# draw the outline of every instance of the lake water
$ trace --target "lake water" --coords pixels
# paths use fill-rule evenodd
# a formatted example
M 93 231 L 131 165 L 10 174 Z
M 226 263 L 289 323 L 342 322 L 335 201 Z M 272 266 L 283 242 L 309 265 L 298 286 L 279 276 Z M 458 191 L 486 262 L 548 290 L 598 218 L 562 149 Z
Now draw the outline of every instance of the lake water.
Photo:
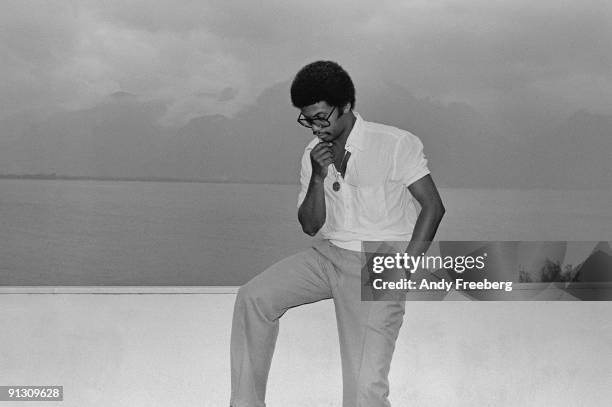
M 296 218 L 297 185 L 281 185 L 130 182 L 102 181 L 27 180 L 0 179 L 0 285 L 239 285 L 280 259 L 307 247 L 311 238 L 302 233 Z M 435 240 L 612 240 L 612 191 L 496 190 L 464 189 L 440 189 L 447 211 Z

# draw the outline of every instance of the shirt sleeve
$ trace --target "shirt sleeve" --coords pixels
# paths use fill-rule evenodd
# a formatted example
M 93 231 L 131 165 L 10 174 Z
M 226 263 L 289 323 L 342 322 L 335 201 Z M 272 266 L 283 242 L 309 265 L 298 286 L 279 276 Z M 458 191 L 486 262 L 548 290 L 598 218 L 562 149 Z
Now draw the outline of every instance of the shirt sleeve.
M 405 185 L 408 186 L 426 175 L 430 174 L 427 164 L 427 160 L 423 152 L 423 145 L 419 138 L 408 132 L 405 137 L 401 137 L 398 141 L 394 157 L 393 174 L 392 179 Z
M 305 198 L 310 181 L 312 169 L 310 159 L 310 154 L 311 148 L 306 148 L 302 157 L 301 163 L 300 178 L 300 191 L 298 195 L 298 200 L 297 207 L 300 207 Z

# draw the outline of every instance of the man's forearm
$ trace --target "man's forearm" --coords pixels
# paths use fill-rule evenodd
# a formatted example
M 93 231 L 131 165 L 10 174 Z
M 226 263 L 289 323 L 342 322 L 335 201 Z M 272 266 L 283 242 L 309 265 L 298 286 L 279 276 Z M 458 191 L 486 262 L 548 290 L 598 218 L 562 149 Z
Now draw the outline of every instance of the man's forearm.
M 322 177 L 312 174 L 306 196 L 298 211 L 298 219 L 304 232 L 313 237 L 323 225 L 325 222 L 326 215 L 324 189 L 323 190 L 324 181 Z
M 440 222 L 445 212 L 444 206 L 436 205 L 435 206 L 422 208 L 415 225 L 411 239 L 406 250 L 406 253 L 411 256 L 418 256 L 427 251 L 434 237 Z

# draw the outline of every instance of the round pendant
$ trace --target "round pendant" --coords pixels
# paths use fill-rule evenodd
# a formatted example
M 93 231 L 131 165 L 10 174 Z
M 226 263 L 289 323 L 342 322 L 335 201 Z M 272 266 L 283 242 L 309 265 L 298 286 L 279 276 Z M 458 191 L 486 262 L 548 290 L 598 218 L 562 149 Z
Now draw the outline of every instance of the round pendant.
M 332 186 L 334 191 L 339 191 L 340 189 L 340 183 L 336 181 L 337 182 L 334 182 Z

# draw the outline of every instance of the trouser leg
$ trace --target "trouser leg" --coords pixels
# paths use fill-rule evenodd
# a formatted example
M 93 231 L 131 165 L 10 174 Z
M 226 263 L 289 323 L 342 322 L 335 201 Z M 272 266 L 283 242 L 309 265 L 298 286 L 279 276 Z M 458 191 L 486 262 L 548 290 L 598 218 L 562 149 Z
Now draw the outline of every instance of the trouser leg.
M 325 299 L 331 298 L 331 283 L 329 270 L 332 266 L 311 247 L 310 249 L 280 261 L 264 271 L 239 289 L 234 308 L 231 338 L 231 406 L 236 407 L 265 407 L 265 394 L 268 375 L 279 329 L 279 319 L 289 308 Z
M 341 311 L 346 305 L 340 304 L 335 308 L 337 313 L 341 348 L 343 379 L 343 407 L 390 407 L 388 399 L 389 389 L 388 375 L 397 337 L 401 326 L 404 313 L 404 302 L 393 302 L 378 302 L 362 303 L 360 315 Z
M 388 395 L 389 391 L 388 375 L 397 337 L 402 323 L 405 310 L 404 300 L 386 301 L 361 301 L 361 260 L 358 254 L 334 247 L 331 258 L 338 258 L 338 283 L 334 288 L 333 294 L 340 342 L 343 379 L 343 407 L 389 407 Z M 333 252 L 340 252 L 335 256 Z

